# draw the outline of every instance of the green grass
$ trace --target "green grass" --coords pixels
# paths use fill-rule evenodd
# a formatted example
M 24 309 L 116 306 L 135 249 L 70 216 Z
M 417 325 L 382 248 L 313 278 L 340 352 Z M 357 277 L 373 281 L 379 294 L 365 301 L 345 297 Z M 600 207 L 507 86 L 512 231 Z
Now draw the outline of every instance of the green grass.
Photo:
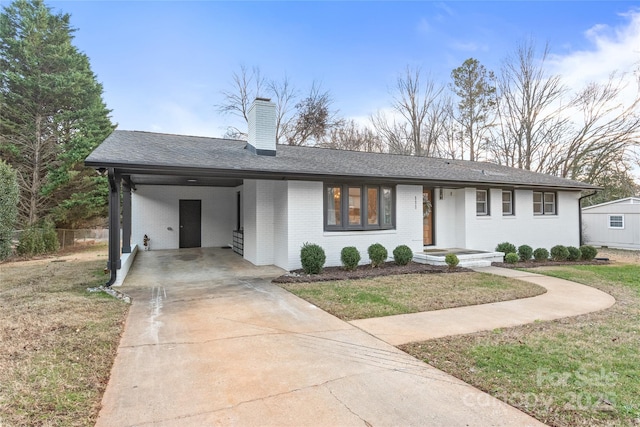
M 534 296 L 545 292 L 544 288 L 529 283 L 482 273 L 452 273 L 448 274 L 416 274 L 389 276 L 382 276 L 366 279 L 305 283 L 279 284 L 284 288 L 330 313 L 344 320 L 351 320 L 418 312 L 501 301 Z
M 527 412 L 544 422 L 553 425 L 613 425 L 634 426 L 640 422 L 640 265 L 614 265 L 610 266 L 578 266 L 541 268 L 534 272 L 567 279 L 597 287 L 613 295 L 618 300 L 614 306 L 601 312 L 550 322 L 537 322 L 524 326 L 405 345 L 402 349 Z
M 613 284 L 623 286 L 636 291 L 640 296 L 640 281 L 639 266 L 632 264 L 625 264 L 623 265 L 602 266 L 584 265 L 572 266 L 571 268 L 557 267 L 549 267 L 543 271 L 537 270 L 527 270 L 534 272 L 541 272 L 546 275 L 565 279 L 589 285 L 598 284 Z

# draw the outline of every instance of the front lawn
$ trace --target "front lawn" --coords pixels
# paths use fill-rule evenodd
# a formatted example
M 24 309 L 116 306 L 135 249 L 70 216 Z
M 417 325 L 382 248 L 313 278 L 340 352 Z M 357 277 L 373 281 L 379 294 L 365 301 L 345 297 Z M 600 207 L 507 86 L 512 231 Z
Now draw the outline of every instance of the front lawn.
M 44 259 L 37 261 L 9 262 L 0 264 L 0 426 L 89 426 L 94 425 L 119 342 L 128 305 L 102 293 L 89 293 L 85 289 L 105 283 L 106 277 L 102 271 L 105 264 L 106 246 L 98 246 L 78 255 L 75 259 Z
M 563 278 L 595 287 L 613 295 L 618 302 L 610 309 L 577 317 L 455 337 L 449 337 L 401 346 L 404 351 L 489 393 L 551 425 L 564 426 L 623 425 L 640 426 L 640 265 L 628 265 L 543 267 L 534 272 Z M 471 405 L 483 402 L 462 402 Z
M 461 272 L 449 274 L 412 274 L 381 276 L 365 279 L 302 283 L 279 283 L 280 286 L 334 315 L 346 321 L 359 319 L 435 310 L 531 297 L 546 292 L 544 288 L 533 284 L 488 274 L 471 272 Z

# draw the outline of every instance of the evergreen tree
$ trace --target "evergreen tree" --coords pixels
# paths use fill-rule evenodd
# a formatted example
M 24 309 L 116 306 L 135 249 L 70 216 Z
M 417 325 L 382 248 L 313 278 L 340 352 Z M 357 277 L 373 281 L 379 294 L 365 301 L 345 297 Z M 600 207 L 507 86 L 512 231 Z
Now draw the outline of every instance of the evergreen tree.
M 97 178 L 94 172 L 83 167 L 84 158 L 114 129 L 109 118 L 109 112 L 102 99 L 102 87 L 91 70 L 88 57 L 72 45 L 74 29 L 70 26 L 70 14 L 55 14 L 40 0 L 15 0 L 0 13 L 0 115 L 0 155 L 8 161 L 17 172 L 20 193 L 19 210 L 21 224 L 33 225 L 43 218 L 54 215 L 57 222 L 70 225 L 86 217 L 106 214 L 106 202 L 99 194 L 106 192 L 104 179 Z
M 4 161 L 0 159 L 0 260 L 4 260 L 11 255 L 12 247 L 12 239 L 18 213 L 17 206 L 19 194 L 15 171 Z
M 453 91 L 458 99 L 456 120 L 461 124 L 464 140 L 462 145 L 468 147 L 469 153 L 469 160 L 478 160 L 486 132 L 492 125 L 492 117 L 496 102 L 496 89 L 493 83 L 495 79 L 494 74 L 486 69 L 477 59 L 469 58 L 459 67 L 453 70 L 451 74 Z

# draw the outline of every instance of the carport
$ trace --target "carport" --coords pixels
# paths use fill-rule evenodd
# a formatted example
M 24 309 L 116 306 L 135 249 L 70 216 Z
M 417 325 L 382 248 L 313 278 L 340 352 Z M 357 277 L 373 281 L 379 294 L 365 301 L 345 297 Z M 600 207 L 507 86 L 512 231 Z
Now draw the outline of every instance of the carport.
M 170 186 L 188 188 L 237 188 L 243 184 L 243 177 L 247 175 L 223 173 L 219 172 L 176 168 L 172 169 L 154 170 L 155 168 L 130 167 L 124 165 L 117 167 L 112 167 L 98 170 L 108 176 L 109 186 L 109 249 L 107 267 L 111 274 L 107 287 L 111 285 L 117 280 L 116 272 L 123 267 L 123 261 L 120 254 L 127 264 L 123 270 L 125 276 L 132 261 L 132 252 L 145 249 L 132 244 L 132 192 L 136 191 L 138 186 L 155 186 L 161 188 Z M 180 247 L 201 247 L 199 234 L 195 240 L 192 234 L 187 232 L 196 221 L 189 221 L 189 216 L 183 215 L 180 221 Z M 238 199 L 238 205 L 232 208 L 240 209 Z M 233 242 L 230 234 L 228 242 Z M 184 202 L 191 202 L 196 201 L 188 199 Z M 121 283 L 124 277 L 117 281 Z M 193 205 L 184 204 L 188 207 Z M 181 203 L 181 214 L 183 208 Z

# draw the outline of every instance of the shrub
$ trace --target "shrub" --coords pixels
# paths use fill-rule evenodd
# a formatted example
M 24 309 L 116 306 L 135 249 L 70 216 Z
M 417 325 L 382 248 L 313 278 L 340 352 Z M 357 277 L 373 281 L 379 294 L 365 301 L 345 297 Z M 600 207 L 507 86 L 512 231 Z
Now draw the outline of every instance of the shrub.
M 374 243 L 368 247 L 368 254 L 371 261 L 372 267 L 377 267 L 383 264 L 386 260 L 388 256 L 388 252 L 386 248 L 382 245 L 378 243 Z
M 553 260 L 556 261 L 565 261 L 569 257 L 569 253 L 568 248 L 562 245 L 557 245 L 553 247 L 552 247 L 550 251 L 550 255 Z
M 549 253 L 547 249 L 543 248 L 538 248 L 533 251 L 533 256 L 536 261 L 545 261 L 549 259 Z
M 306 274 L 319 274 L 322 270 L 323 267 L 326 260 L 326 256 L 324 250 L 320 246 L 316 244 L 304 243 L 301 249 L 300 255 L 302 267 Z
M 44 253 L 44 243 L 40 229 L 33 227 L 26 228 L 20 233 L 19 242 L 16 248 L 18 254 L 22 256 L 32 256 Z
M 597 255 L 597 251 L 595 247 L 588 245 L 584 245 L 579 248 L 581 252 L 581 259 L 584 260 L 590 261 L 594 259 Z
M 533 248 L 527 245 L 522 245 L 518 247 L 518 251 L 517 253 L 519 256 L 520 260 L 524 261 L 528 261 L 532 258 L 533 252 Z
M 42 231 L 42 236 L 44 248 L 44 253 L 49 253 L 58 251 L 60 245 L 55 227 L 55 225 L 51 222 L 45 222 Z
M 454 254 L 450 253 L 445 256 L 445 261 L 447 265 L 448 265 L 450 269 L 454 269 L 459 263 L 459 259 L 456 254 Z
M 350 246 L 348 247 L 344 247 L 341 252 L 341 260 L 343 267 L 347 270 L 354 270 L 358 265 L 361 258 L 360 254 L 356 247 Z
M 505 255 L 505 260 L 507 263 L 514 264 L 519 261 L 520 258 L 518 254 L 513 252 Z
M 404 245 L 400 245 L 395 248 L 393 252 L 394 260 L 396 264 L 401 266 L 406 265 L 413 259 L 413 252 L 408 246 Z
M 571 261 L 576 261 L 580 259 L 582 254 L 580 249 L 576 247 L 570 246 L 567 249 L 569 254 L 567 259 Z
M 504 242 L 497 245 L 496 250 L 498 252 L 503 252 L 505 255 L 509 253 L 516 253 L 516 246 L 508 242 Z
M 16 174 L 12 167 L 3 160 L 0 160 L 0 260 L 4 260 L 10 256 L 12 251 L 12 238 L 18 213 L 19 192 Z
M 41 227 L 35 226 L 29 227 L 22 231 L 17 248 L 16 248 L 19 255 L 24 256 L 33 256 L 57 251 L 59 248 L 59 244 L 56 231 L 52 222 L 45 222 Z

